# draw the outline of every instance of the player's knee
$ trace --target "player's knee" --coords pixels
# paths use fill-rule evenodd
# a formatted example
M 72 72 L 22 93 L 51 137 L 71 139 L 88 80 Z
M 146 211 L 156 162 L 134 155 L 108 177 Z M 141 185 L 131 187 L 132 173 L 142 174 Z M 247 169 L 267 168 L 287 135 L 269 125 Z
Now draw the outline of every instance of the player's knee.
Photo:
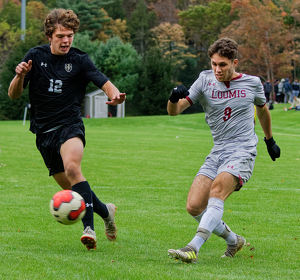
M 210 197 L 213 197 L 218 198 L 224 200 L 225 200 L 226 196 L 222 187 L 220 184 L 216 184 L 218 185 L 215 185 L 211 188 L 210 193 Z
M 69 178 L 74 179 L 81 176 L 81 172 L 80 165 L 79 167 L 76 163 L 72 162 L 68 162 L 70 163 L 65 164 L 64 169 L 65 167 L 65 173 L 68 179 Z
M 202 205 L 197 204 L 197 205 L 188 201 L 186 205 L 186 209 L 189 214 L 193 216 L 196 216 L 203 212 L 205 210 L 206 206 L 204 207 L 200 206 Z

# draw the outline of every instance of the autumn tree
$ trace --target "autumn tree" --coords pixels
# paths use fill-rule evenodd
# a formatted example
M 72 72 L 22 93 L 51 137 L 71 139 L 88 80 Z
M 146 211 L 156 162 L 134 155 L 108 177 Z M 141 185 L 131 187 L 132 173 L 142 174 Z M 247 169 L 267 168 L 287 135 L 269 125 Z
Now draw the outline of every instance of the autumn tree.
M 129 32 L 131 35 L 132 44 L 138 51 L 142 55 L 144 55 L 147 49 L 149 41 L 150 35 L 150 29 L 155 26 L 155 14 L 147 9 L 148 8 L 143 0 L 138 0 L 138 2 L 135 9 L 132 13 L 127 23 Z
M 48 42 L 43 31 L 43 20 L 48 10 L 43 3 L 36 1 L 30 1 L 27 6 L 26 31 L 25 41 L 21 41 L 19 36 L 20 32 L 20 11 L 21 7 L 11 2 L 7 3 L 8 6 L 4 6 L 4 7 L 0 14 L 0 35 L 0 43 L 1 41 L 0 55 L 2 63 L 0 69 L 1 69 L 0 78 L 1 82 L 0 93 L 0 119 L 21 119 L 25 105 L 28 101 L 28 92 L 26 89 L 21 98 L 13 101 L 9 100 L 7 93 L 9 85 L 15 74 L 15 67 L 22 59 L 28 50 L 33 47 Z
M 293 78 L 300 78 L 300 1 L 298 0 L 293 0 L 285 3 L 285 5 L 281 14 L 283 18 L 284 22 L 288 29 L 291 33 L 293 37 L 293 44 L 294 56 L 292 61 L 293 71 Z
M 115 37 L 119 37 L 122 41 L 127 42 L 130 40 L 130 35 L 128 31 L 126 20 L 120 19 L 121 18 L 114 19 L 110 17 L 109 16 L 106 10 L 102 9 L 104 16 L 107 20 L 103 23 L 103 27 L 97 34 L 97 39 L 101 41 L 106 41 L 110 38 Z
M 171 90 L 174 85 L 171 80 L 172 71 L 171 66 L 162 54 L 159 48 L 155 47 L 151 47 L 145 54 L 143 61 L 143 66 L 140 75 L 139 74 L 138 92 L 134 97 L 133 102 L 138 114 L 147 115 L 157 115 L 166 114 L 166 104 Z
M 286 76 L 290 76 L 291 66 L 291 60 L 293 57 L 293 52 L 291 46 L 292 38 L 285 28 L 280 16 L 280 10 L 274 5 L 272 1 L 266 0 L 236 0 L 232 2 L 232 12 L 238 12 L 239 18 L 231 23 L 226 29 L 224 29 L 220 36 L 227 36 L 236 40 L 240 46 L 240 70 L 250 74 L 259 76 L 266 81 L 268 79 L 273 81 L 275 77 L 278 78 Z
M 173 24 L 165 22 L 151 29 L 153 39 L 160 50 L 165 59 L 169 61 L 171 65 L 172 69 L 173 77 L 173 81 L 176 83 L 180 74 L 180 72 L 185 71 L 187 66 L 189 66 L 189 62 L 191 62 L 191 59 L 196 59 L 196 56 L 190 52 L 188 47 L 185 43 L 185 36 L 182 27 L 178 24 Z
M 72 9 L 76 13 L 80 20 L 80 32 L 87 32 L 92 39 L 96 39 L 99 31 L 103 29 L 104 24 L 110 21 L 109 16 L 108 18 L 101 8 L 103 4 L 103 0 L 57 0 L 57 6 L 61 8 Z
M 183 27 L 184 32 L 191 45 L 196 49 L 201 60 L 209 62 L 206 55 L 208 48 L 212 42 L 216 40 L 222 29 L 229 25 L 235 17 L 235 13 L 230 13 L 231 9 L 231 4 L 229 0 L 217 0 L 211 1 L 205 4 L 191 6 L 186 10 L 178 13 L 180 18 L 179 22 Z

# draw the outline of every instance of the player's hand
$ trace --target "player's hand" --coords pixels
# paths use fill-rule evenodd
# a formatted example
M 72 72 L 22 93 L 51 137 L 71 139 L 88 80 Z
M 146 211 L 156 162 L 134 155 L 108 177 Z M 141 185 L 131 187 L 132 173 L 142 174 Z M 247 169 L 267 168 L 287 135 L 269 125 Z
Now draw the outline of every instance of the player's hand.
M 28 63 L 24 62 L 19 63 L 16 68 L 15 71 L 18 76 L 24 76 L 31 70 L 32 66 L 32 60 L 29 60 Z
M 268 152 L 272 160 L 275 161 L 277 157 L 278 159 L 280 156 L 280 150 L 279 146 L 278 146 L 272 136 L 271 138 L 267 140 L 265 136 L 264 139 L 264 140 L 266 144 Z
M 106 104 L 115 106 L 116 105 L 123 103 L 126 99 L 126 93 L 121 93 L 117 95 L 113 98 L 112 99 L 111 101 L 107 101 Z
M 172 90 L 171 94 L 169 98 L 170 102 L 175 103 L 176 103 L 180 100 L 178 99 L 182 99 L 189 95 L 189 93 L 187 89 L 184 85 L 180 85 L 178 86 Z

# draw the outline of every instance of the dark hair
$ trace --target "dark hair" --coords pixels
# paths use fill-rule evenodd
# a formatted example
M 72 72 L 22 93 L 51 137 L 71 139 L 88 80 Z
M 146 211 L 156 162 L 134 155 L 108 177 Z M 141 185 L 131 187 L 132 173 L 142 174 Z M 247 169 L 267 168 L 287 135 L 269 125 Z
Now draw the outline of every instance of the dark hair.
M 44 22 L 44 31 L 46 36 L 51 37 L 53 33 L 57 27 L 57 24 L 60 24 L 66 28 L 73 30 L 75 34 L 78 31 L 80 22 L 77 16 L 72 10 L 58 9 L 53 9 L 47 16 Z
M 238 45 L 233 39 L 227 38 L 221 38 L 216 41 L 209 47 L 208 51 L 208 55 L 210 58 L 216 53 L 221 56 L 229 59 L 232 60 L 236 59 L 238 56 Z

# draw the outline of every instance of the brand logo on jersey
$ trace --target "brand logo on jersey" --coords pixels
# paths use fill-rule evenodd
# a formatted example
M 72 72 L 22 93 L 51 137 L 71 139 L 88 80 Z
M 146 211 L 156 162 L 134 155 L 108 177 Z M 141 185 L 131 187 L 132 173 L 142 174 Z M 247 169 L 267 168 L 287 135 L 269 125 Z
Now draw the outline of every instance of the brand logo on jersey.
M 72 70 L 72 64 L 70 63 L 66 63 L 65 65 L 65 69 L 67 72 L 71 72 Z
M 245 98 L 246 96 L 246 92 L 243 88 L 242 90 L 238 89 L 238 90 L 218 91 L 213 90 L 212 93 L 212 99 L 223 99 L 240 98 Z
M 47 63 L 41 62 L 41 66 L 47 67 Z

